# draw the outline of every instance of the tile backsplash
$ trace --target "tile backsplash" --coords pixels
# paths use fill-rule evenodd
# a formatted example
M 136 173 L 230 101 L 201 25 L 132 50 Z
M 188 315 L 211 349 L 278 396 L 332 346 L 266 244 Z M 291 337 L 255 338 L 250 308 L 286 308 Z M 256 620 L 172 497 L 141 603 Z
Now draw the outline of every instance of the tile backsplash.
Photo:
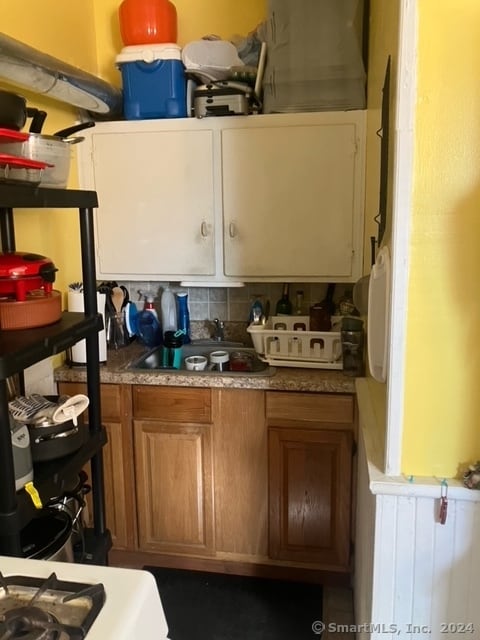
M 283 283 L 248 283 L 243 287 L 230 288 L 226 287 L 196 287 L 184 288 L 175 283 L 170 283 L 171 289 L 175 292 L 187 290 L 188 294 L 190 315 L 191 321 L 211 321 L 215 318 L 228 322 L 248 322 L 251 306 L 256 299 L 260 299 L 263 304 L 268 300 L 270 301 L 270 315 L 274 314 L 276 303 L 282 295 Z M 327 283 L 291 283 L 289 296 L 295 308 L 297 291 L 303 291 L 303 313 L 307 314 L 311 304 L 318 302 L 324 298 L 327 290 Z M 154 295 L 156 307 L 160 311 L 160 300 L 162 292 L 167 283 L 163 282 L 140 282 L 127 281 L 119 283 L 128 289 L 131 300 L 136 302 L 140 309 L 143 304 L 138 293 L 139 290 L 149 291 Z M 352 285 L 343 284 L 337 284 L 334 299 L 338 300 L 344 293 L 346 289 L 352 289 Z

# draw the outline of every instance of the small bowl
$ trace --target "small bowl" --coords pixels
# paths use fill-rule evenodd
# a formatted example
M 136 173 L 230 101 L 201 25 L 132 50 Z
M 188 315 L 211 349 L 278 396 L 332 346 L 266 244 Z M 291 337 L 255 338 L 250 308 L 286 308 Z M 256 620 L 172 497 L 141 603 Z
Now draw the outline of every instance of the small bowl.
M 198 371 L 204 370 L 207 365 L 207 358 L 204 356 L 190 356 L 185 358 L 185 365 L 187 370 Z

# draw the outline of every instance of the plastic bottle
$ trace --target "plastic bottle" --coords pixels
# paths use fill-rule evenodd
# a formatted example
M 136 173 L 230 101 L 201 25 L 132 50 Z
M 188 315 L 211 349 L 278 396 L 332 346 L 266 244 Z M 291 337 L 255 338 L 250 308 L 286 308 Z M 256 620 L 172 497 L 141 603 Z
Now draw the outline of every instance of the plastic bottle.
M 146 346 L 153 347 L 158 346 L 162 344 L 162 332 L 160 323 L 154 305 L 154 296 L 147 292 L 139 291 L 140 295 L 145 298 L 144 309 L 138 314 L 137 323 L 137 330 L 139 338 Z
M 297 290 L 296 293 L 295 314 L 296 315 L 303 315 L 304 311 L 303 301 L 304 299 L 304 294 L 303 290 Z
M 161 322 L 164 335 L 167 331 L 171 331 L 175 332 L 177 329 L 177 314 L 175 296 L 168 283 L 162 293 L 160 305 L 161 307 Z
M 181 369 L 182 356 L 183 334 L 179 331 L 166 331 L 164 335 L 164 341 L 162 357 L 162 363 L 164 367 L 168 368 Z
M 188 294 L 185 292 L 180 292 L 176 294 L 178 303 L 177 322 L 178 330 L 183 331 L 184 339 L 184 344 L 187 344 L 191 342 L 190 331 L 190 320 L 188 304 Z
M 285 282 L 283 290 L 282 296 L 276 305 L 276 315 L 292 315 L 292 304 L 289 298 L 289 284 Z
M 124 0 L 120 5 L 118 10 L 121 38 L 125 46 L 170 43 L 177 43 L 177 12 L 174 4 L 168 0 Z

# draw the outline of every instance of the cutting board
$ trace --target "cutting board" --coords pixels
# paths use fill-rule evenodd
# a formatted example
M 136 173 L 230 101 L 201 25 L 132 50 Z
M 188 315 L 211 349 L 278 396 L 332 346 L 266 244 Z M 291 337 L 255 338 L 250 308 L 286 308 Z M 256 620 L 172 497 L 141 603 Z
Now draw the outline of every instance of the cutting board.
M 388 247 L 384 246 L 378 252 L 375 263 L 372 268 L 369 281 L 368 304 L 367 343 L 368 360 L 370 372 L 374 379 L 380 382 L 386 382 L 387 378 L 390 313 L 390 298 L 391 272 L 390 253 Z

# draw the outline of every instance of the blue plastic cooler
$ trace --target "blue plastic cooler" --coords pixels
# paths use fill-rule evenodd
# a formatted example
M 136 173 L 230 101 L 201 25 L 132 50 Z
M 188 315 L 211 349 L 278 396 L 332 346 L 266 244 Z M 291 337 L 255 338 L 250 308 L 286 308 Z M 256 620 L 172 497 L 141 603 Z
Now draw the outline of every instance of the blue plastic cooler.
M 181 48 L 175 44 L 160 44 L 158 45 L 139 45 L 125 47 L 116 58 L 116 63 L 122 74 L 124 117 L 128 120 L 187 117 L 186 98 L 186 79 L 181 58 Z

